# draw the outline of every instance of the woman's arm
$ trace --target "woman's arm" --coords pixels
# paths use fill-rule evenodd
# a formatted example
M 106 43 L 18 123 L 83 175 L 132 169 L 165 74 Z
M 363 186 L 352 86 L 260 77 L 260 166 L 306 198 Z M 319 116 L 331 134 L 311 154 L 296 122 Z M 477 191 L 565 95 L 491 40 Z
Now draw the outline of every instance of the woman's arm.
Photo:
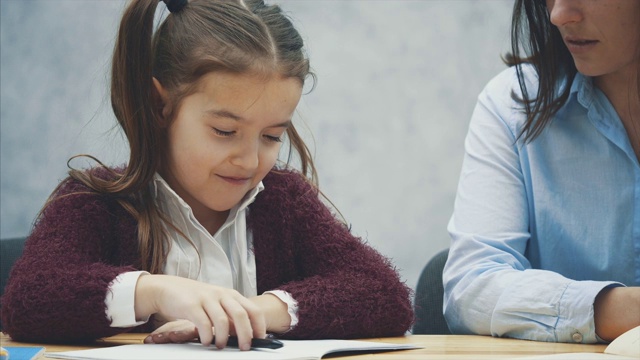
M 574 281 L 552 271 L 533 269 L 525 254 L 531 236 L 530 229 L 535 228 L 537 220 L 532 214 L 543 203 L 534 203 L 544 194 L 532 193 L 531 183 L 540 181 L 541 173 L 525 171 L 532 156 L 545 156 L 539 153 L 531 154 L 522 142 L 516 140 L 519 129 L 517 125 L 522 114 L 512 92 L 517 85 L 513 69 L 508 69 L 491 82 L 480 96 L 472 117 L 465 145 L 465 155 L 453 214 L 448 227 L 452 240 L 449 256 L 443 275 L 445 290 L 445 316 L 453 333 L 472 333 L 546 341 L 571 342 L 596 342 L 593 319 L 593 306 L 596 295 L 613 282 L 589 281 Z M 561 231 L 557 231 L 554 238 L 538 239 L 550 245 L 562 239 Z M 566 253 L 567 258 L 581 253 L 576 247 L 575 254 Z M 562 194 L 558 194 L 554 201 L 560 201 Z M 562 254 L 557 257 L 562 262 Z

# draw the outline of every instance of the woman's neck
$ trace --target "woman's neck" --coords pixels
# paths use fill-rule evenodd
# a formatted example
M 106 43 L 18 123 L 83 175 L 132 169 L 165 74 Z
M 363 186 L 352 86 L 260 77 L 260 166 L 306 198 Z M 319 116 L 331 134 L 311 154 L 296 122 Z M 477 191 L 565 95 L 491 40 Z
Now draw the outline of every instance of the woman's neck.
M 620 118 L 624 126 L 637 158 L 640 162 L 640 96 L 638 80 L 638 73 L 640 66 L 631 67 L 626 71 L 622 71 L 612 74 L 595 78 L 595 84 L 607 97 L 613 106 Z

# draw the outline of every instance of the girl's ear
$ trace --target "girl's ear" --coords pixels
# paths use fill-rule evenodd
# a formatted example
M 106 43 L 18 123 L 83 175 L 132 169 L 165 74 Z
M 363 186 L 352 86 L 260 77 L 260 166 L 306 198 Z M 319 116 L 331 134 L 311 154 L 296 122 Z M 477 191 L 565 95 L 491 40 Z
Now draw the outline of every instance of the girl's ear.
M 153 97 L 161 118 L 159 119 L 162 125 L 164 126 L 168 125 L 169 121 L 168 117 L 170 112 L 170 105 L 168 92 L 154 76 L 152 79 L 153 83 Z

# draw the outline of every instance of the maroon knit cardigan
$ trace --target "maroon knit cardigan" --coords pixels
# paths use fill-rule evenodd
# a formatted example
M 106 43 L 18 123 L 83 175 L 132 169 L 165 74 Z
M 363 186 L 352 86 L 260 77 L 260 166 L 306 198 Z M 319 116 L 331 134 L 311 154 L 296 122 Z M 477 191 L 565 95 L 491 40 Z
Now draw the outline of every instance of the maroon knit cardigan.
M 319 200 L 317 192 L 297 172 L 273 171 L 264 178 L 265 189 L 248 208 L 248 226 L 253 235 L 257 274 L 258 295 L 268 290 L 279 289 L 289 292 L 298 303 L 299 324 L 281 337 L 290 339 L 361 338 L 403 335 L 413 323 L 413 313 L 410 300 L 411 290 L 402 282 L 389 260 L 351 234 L 345 225 L 337 221 L 329 209 Z M 67 179 L 58 192 L 57 197 L 44 211 L 26 242 L 23 256 L 14 264 L 2 301 L 2 323 L 5 331 L 16 341 L 43 342 L 84 342 L 128 331 L 149 332 L 151 322 L 133 329 L 112 328 L 105 314 L 105 299 L 110 283 L 121 273 L 140 269 L 136 220 L 109 195 L 97 195 L 75 180 Z

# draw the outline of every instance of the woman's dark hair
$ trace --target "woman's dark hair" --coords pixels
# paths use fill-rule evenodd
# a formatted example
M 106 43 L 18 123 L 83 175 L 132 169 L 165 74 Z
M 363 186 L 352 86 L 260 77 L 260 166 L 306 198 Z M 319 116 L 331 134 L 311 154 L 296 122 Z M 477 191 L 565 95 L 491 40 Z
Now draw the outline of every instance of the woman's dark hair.
M 524 141 L 529 142 L 536 138 L 551 120 L 553 116 L 563 105 L 567 101 L 570 91 L 570 85 L 575 77 L 577 70 L 572 57 L 565 45 L 558 29 L 550 21 L 548 9 L 544 0 L 516 0 L 514 4 L 511 29 L 511 52 L 506 55 L 504 60 L 507 65 L 516 67 L 517 77 L 522 94 L 522 98 L 517 100 L 523 103 L 526 115 L 525 125 L 518 137 L 524 136 Z M 536 94 L 529 94 L 522 69 L 524 63 L 531 63 L 537 72 L 539 84 Z M 559 90 L 560 84 L 564 84 L 563 88 Z M 563 82 L 559 80 L 564 78 L 568 81 Z
M 518 137 L 523 137 L 525 142 L 533 141 L 551 121 L 553 117 L 566 102 L 571 90 L 571 85 L 576 75 L 577 71 L 573 58 L 565 45 L 559 30 L 551 23 L 549 11 L 545 0 L 515 0 L 512 17 L 511 34 L 511 52 L 504 57 L 505 63 L 510 66 L 515 66 L 522 97 L 516 99 L 524 105 L 526 116 L 526 121 Z M 522 69 L 523 63 L 530 63 L 536 71 L 538 83 L 536 94 L 529 94 Z M 636 86 L 640 89 L 640 60 L 636 77 Z M 640 43 L 636 49 L 640 54 Z
M 124 12 L 116 41 L 112 64 L 111 95 L 112 108 L 130 146 L 129 164 L 120 174 L 110 170 L 111 177 L 95 176 L 93 172 L 71 169 L 69 175 L 95 192 L 114 196 L 137 220 L 141 264 L 144 269 L 153 273 L 161 272 L 165 262 L 167 248 L 164 225 L 172 225 L 156 206 L 149 185 L 155 173 L 159 170 L 165 146 L 165 128 L 154 92 L 153 78 L 157 79 L 169 95 L 169 114 L 164 118 L 171 119 L 180 101 L 195 90 L 201 77 L 210 72 L 252 73 L 297 78 L 303 85 L 308 76 L 313 77 L 303 47 L 303 40 L 288 18 L 278 6 L 265 4 L 262 0 L 192 0 L 179 10 L 169 14 L 154 33 L 154 20 L 158 6 L 158 0 L 132 0 Z M 301 172 L 317 186 L 317 175 L 310 151 L 294 127 L 290 126 L 287 130 L 291 160 L 293 150 L 298 154 Z

